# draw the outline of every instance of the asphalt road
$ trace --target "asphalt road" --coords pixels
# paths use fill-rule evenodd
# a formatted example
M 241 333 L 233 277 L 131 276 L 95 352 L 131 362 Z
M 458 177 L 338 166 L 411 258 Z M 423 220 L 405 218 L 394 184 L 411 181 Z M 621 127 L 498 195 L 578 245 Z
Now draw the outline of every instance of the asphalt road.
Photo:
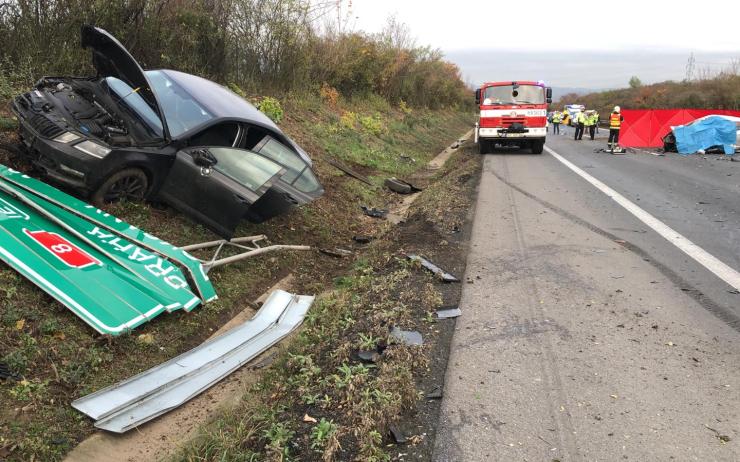
M 485 156 L 461 305 L 463 314 L 457 321 L 447 373 L 434 460 L 439 461 L 568 461 L 657 460 L 740 461 L 740 298 L 734 288 L 549 153 L 507 152 Z M 684 157 L 672 154 L 661 157 L 644 152 L 615 156 L 592 152 L 606 143 L 601 139 L 575 142 L 569 136 L 549 137 L 546 146 L 727 265 L 730 273 L 740 269 L 740 164 L 717 155 Z

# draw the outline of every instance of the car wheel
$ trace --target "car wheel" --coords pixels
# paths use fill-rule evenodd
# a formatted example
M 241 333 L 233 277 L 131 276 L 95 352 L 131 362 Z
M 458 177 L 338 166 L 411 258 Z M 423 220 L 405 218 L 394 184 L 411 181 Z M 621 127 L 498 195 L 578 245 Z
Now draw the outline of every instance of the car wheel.
M 93 194 L 91 198 L 94 205 L 101 205 L 107 203 L 123 201 L 141 201 L 145 199 L 149 188 L 149 180 L 147 176 L 141 169 L 135 168 L 127 168 L 112 175 L 106 179 L 103 183 Z
M 531 152 L 534 154 L 542 154 L 544 146 L 544 142 L 542 141 L 532 141 L 531 144 Z
M 491 152 L 492 143 L 486 140 L 479 139 L 479 153 L 482 154 L 487 154 L 487 153 Z

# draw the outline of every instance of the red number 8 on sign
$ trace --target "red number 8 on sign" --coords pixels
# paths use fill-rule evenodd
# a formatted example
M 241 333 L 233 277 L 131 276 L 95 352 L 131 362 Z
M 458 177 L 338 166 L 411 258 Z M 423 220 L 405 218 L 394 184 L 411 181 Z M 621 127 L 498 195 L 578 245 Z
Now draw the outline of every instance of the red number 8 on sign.
M 101 262 L 70 242 L 66 238 L 55 233 L 41 230 L 37 231 L 30 231 L 24 228 L 23 232 L 68 266 L 81 269 L 93 265 L 101 265 Z

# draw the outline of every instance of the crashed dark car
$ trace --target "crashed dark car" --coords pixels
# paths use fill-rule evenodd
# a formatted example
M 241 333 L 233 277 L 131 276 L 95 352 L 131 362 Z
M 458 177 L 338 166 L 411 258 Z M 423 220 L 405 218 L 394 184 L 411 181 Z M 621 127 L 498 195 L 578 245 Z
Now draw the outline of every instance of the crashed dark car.
M 243 219 L 258 223 L 320 197 L 324 191 L 312 170 L 312 162 L 308 155 L 268 118 L 247 101 L 220 85 L 200 77 L 172 70 L 143 70 L 120 42 L 104 30 L 91 26 L 82 26 L 81 46 L 91 49 L 97 76 L 88 78 L 70 77 L 42 77 L 32 90 L 15 98 L 11 108 L 18 118 L 22 154 L 48 178 L 90 196 L 93 203 L 149 199 L 165 202 L 196 219 L 226 238 L 231 237 L 237 224 Z

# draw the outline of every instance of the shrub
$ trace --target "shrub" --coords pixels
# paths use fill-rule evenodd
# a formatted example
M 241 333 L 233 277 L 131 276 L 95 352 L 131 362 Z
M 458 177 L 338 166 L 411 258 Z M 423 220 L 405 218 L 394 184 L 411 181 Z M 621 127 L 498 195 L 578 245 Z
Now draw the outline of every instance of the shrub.
M 320 95 L 325 102 L 331 106 L 336 106 L 338 102 L 339 96 L 339 92 L 333 87 L 324 82 L 320 89 Z
M 284 114 L 282 107 L 280 103 L 276 98 L 270 97 L 264 97 L 258 105 L 258 109 L 265 114 L 278 125 L 281 121 Z
M 342 114 L 339 122 L 341 127 L 348 130 L 354 130 L 357 119 L 357 114 L 351 111 L 347 111 Z
M 383 124 L 382 119 L 380 115 L 376 113 L 374 116 L 368 116 L 360 117 L 359 122 L 363 129 L 367 132 L 376 136 L 378 136 L 383 133 L 385 128 Z

